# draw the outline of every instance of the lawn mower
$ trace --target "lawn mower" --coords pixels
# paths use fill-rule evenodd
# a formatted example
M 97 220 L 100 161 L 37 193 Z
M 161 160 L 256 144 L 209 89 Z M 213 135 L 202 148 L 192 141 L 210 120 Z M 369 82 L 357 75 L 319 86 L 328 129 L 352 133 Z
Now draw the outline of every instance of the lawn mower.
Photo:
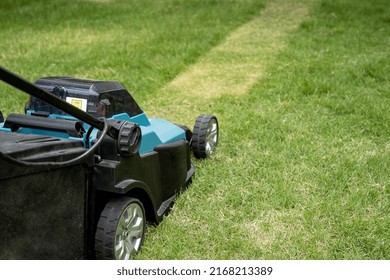
M 5 82 L 31 95 L 25 106 L 25 114 L 10 114 L 6 117 L 0 113 L 0 226 L 0 259 L 131 259 L 139 252 L 144 240 L 147 221 L 158 224 L 169 210 L 180 191 L 190 184 L 195 171 L 191 158 L 191 150 L 196 158 L 204 159 L 212 155 L 218 143 L 218 122 L 215 116 L 202 114 L 197 118 L 192 132 L 187 126 L 174 124 L 162 119 L 148 117 L 121 83 L 110 81 L 99 81 L 66 76 L 41 78 L 33 84 L 0 66 L 0 78 Z

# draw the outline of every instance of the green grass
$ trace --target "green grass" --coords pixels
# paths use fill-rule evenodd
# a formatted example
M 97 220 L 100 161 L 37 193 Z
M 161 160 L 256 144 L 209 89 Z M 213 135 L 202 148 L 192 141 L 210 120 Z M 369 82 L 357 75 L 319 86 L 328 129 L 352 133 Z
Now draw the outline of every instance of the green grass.
M 154 1 L 119 0 L 111 1 L 92 1 L 82 0 L 74 1 L 58 0 L 54 1 L 46 0 L 35 1 L 21 0 L 3 0 L 0 4 L 1 64 L 20 74 L 30 81 L 43 76 L 62 75 L 70 75 L 100 79 L 121 81 L 128 89 L 132 91 L 140 103 L 154 97 L 154 92 L 196 60 L 203 53 L 219 42 L 233 29 L 250 19 L 263 3 L 253 0 L 244 1 L 245 5 L 240 1 L 184 1 L 180 0 Z M 16 111 L 21 112 L 27 97 L 22 93 L 16 93 L 1 84 L 0 106 L 5 114 Z M 8 97 L 13 101 L 11 107 Z
M 226 95 L 214 98 L 185 98 L 198 104 L 193 106 L 199 110 L 205 108 L 219 116 L 221 124 L 221 146 L 214 160 L 197 163 L 198 173 L 192 187 L 181 195 L 171 214 L 162 225 L 151 231 L 140 258 L 207 259 L 388 259 L 390 246 L 389 194 L 390 190 L 389 127 L 389 28 L 388 24 L 390 10 L 384 2 L 357 5 L 355 1 L 329 1 L 314 5 L 309 19 L 303 21 L 298 30 L 289 35 L 287 47 L 272 59 L 264 59 L 268 66 L 263 76 L 246 95 Z M 207 53 L 207 61 L 213 60 Z
M 52 1 L 2 1 L 0 5 L 1 63 L 31 80 L 47 75 L 72 75 L 121 81 L 131 90 L 145 111 L 152 116 L 161 116 L 191 126 L 198 113 L 211 113 L 218 116 L 221 130 L 219 150 L 211 160 L 194 161 L 197 171 L 192 185 L 179 196 L 171 212 L 158 227 L 151 227 L 138 259 L 390 259 L 390 219 L 389 215 L 390 171 L 390 7 L 387 0 L 365 2 L 352 0 L 296 1 L 268 0 L 262 13 L 263 1 L 172 1 L 113 1 L 105 3 L 89 1 L 68 2 Z M 22 111 L 25 95 L 0 84 L 0 108 L 4 112 Z M 289 15 L 279 12 L 267 17 L 273 2 L 277 3 L 274 7 L 299 4 L 307 7 L 307 12 L 297 13 L 292 22 L 284 22 Z M 231 67 L 239 61 L 244 66 L 234 73 L 236 84 L 245 88 L 245 92 L 218 87 L 224 75 L 232 80 Z M 250 49 L 247 44 L 262 39 L 274 43 L 272 51 L 255 43 Z M 197 92 L 190 91 L 192 79 L 199 79 Z M 213 77 L 206 79 L 196 74 L 203 71 Z M 38 13 L 42 18 L 32 19 Z M 281 34 L 275 37 L 266 34 Z

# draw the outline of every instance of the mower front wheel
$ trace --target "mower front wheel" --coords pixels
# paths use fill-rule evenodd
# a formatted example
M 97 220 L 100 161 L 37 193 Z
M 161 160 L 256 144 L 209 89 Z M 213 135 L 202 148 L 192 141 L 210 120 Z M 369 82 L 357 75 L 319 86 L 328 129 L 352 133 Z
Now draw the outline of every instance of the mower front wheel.
M 95 251 L 97 259 L 104 259 L 127 260 L 131 259 L 139 252 L 144 240 L 146 222 L 145 211 L 141 202 L 137 199 L 126 197 L 112 199 L 107 203 L 99 219 L 95 236 Z
M 213 154 L 216 148 L 218 143 L 219 133 L 219 127 L 217 119 L 215 116 L 202 114 L 198 116 L 194 126 L 191 144 L 193 152 L 195 157 L 201 159 L 207 158 Z

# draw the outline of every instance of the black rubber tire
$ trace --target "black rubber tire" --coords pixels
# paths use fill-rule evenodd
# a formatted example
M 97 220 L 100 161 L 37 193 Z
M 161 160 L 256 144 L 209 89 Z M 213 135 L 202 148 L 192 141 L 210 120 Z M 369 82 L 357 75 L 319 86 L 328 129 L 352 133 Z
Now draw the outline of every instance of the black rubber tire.
M 219 128 L 216 116 L 203 114 L 198 116 L 194 126 L 191 144 L 192 149 L 195 157 L 199 159 L 204 159 L 210 156 L 214 152 L 216 147 L 218 143 L 219 135 Z M 210 141 L 208 133 L 210 133 L 210 129 L 216 129 L 213 132 L 213 140 L 210 148 Z
M 106 205 L 101 214 L 98 222 L 95 237 L 95 249 L 96 259 L 105 260 L 123 259 L 116 256 L 115 248 L 116 244 L 122 236 L 120 238 L 116 235 L 121 218 L 128 214 L 127 210 L 134 206 L 137 210 L 137 215 L 141 216 L 142 222 L 140 226 L 142 231 L 142 235 L 140 240 L 138 249 L 133 252 L 135 253 L 130 255 L 124 259 L 132 259 L 142 246 L 144 239 L 146 227 L 146 221 L 145 210 L 141 202 L 137 199 L 126 197 L 112 198 Z

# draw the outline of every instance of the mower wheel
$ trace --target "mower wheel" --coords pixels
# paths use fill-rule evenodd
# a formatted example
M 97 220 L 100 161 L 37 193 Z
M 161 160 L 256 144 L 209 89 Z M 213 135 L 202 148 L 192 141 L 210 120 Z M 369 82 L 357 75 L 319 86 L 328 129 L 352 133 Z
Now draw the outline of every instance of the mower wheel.
M 219 133 L 219 128 L 217 119 L 215 116 L 202 114 L 198 116 L 194 126 L 192 139 L 191 144 L 192 149 L 195 157 L 201 159 L 207 158 L 214 152 L 216 148 L 218 143 Z
M 95 251 L 97 259 L 104 259 L 127 260 L 131 259 L 139 252 L 144 240 L 146 220 L 144 207 L 138 199 L 127 197 L 113 198 L 107 203 L 99 219 L 95 236 Z

